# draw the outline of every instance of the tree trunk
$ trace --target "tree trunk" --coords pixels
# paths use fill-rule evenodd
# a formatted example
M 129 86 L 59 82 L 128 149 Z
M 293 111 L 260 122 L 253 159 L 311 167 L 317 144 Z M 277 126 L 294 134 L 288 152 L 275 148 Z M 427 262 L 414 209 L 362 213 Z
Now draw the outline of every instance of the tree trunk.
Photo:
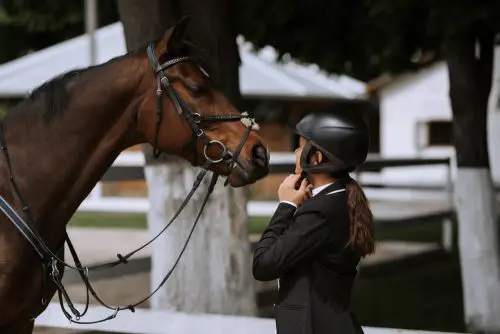
M 245 199 L 242 190 L 222 187 L 220 183 L 216 188 L 209 203 L 177 268 L 166 285 L 152 300 L 152 308 L 165 308 L 194 313 L 212 313 L 250 315 L 256 315 L 254 286 L 250 269 L 250 254 L 246 228 Z M 146 167 L 147 178 L 169 187 L 153 187 L 150 191 L 150 199 L 152 207 L 149 217 L 151 232 L 155 234 L 163 227 L 167 217 L 170 217 L 184 199 L 196 177 L 196 173 L 184 161 L 159 167 Z M 154 245 L 154 253 L 165 255 L 153 257 L 151 284 L 157 286 L 166 272 L 170 269 L 186 239 L 199 208 L 209 181 L 207 177 L 201 191 L 194 196 L 190 203 L 169 230 L 166 238 L 159 239 Z
M 492 86 L 489 103 L 488 112 L 487 125 L 489 156 L 491 165 L 490 167 L 495 184 L 500 184 L 500 145 L 497 144 L 500 143 L 500 64 L 500 48 L 495 46 L 494 51 L 493 75 Z
M 122 22 L 127 50 L 132 51 L 138 50 L 140 47 L 144 47 L 147 42 L 158 39 L 162 36 L 168 27 L 174 24 L 176 15 L 175 0 L 152 0 L 148 1 L 146 7 L 143 0 L 117 0 L 117 6 L 121 22 Z M 146 165 L 164 163 L 169 161 L 168 156 L 162 154 L 158 159 L 154 159 L 152 145 L 146 144 L 141 146 L 145 155 Z
M 453 132 L 458 167 L 455 188 L 455 199 L 459 223 L 459 244 L 464 302 L 465 322 L 469 331 L 487 333 L 500 331 L 500 267 L 495 209 L 496 204 L 489 167 L 486 126 L 488 101 L 491 85 L 493 54 L 493 32 L 485 25 L 476 25 L 457 33 L 447 41 L 447 61 L 449 69 L 450 96 L 454 119 Z
M 236 10 L 234 1 L 226 0 L 182 0 L 180 8 L 181 15 L 189 14 L 193 17 L 190 33 L 192 42 L 200 48 L 206 61 L 210 61 L 210 75 L 217 84 L 219 88 L 225 95 L 235 106 L 239 107 L 241 102 L 241 95 L 239 87 L 239 72 L 240 58 L 238 48 L 236 41 L 237 35 L 235 28 L 235 21 L 236 15 L 232 15 Z
M 247 215 L 246 211 L 247 195 L 245 189 L 223 188 L 221 179 L 210 199 L 179 265 L 165 285 L 151 300 L 151 307 L 173 309 L 181 311 L 249 315 L 257 315 L 254 285 L 251 273 L 250 252 L 247 230 Z M 205 54 L 205 59 L 210 65 L 210 74 L 221 90 L 235 105 L 240 101 L 239 80 L 239 57 L 235 34 L 229 13 L 229 2 L 220 0 L 188 1 L 176 1 L 176 8 L 164 5 L 164 10 L 170 10 L 170 14 L 159 11 L 159 1 L 148 1 L 118 0 L 121 19 L 126 28 L 128 49 L 142 45 L 149 39 L 156 37 L 174 22 L 165 18 L 174 17 L 178 19 L 185 14 L 191 14 L 190 31 L 192 40 Z M 148 144 L 145 173 L 151 206 L 148 216 L 148 224 L 151 235 L 156 235 L 175 212 L 190 190 L 199 169 L 191 167 L 188 163 L 170 156 L 163 157 L 161 165 L 152 161 Z M 176 221 L 166 233 L 166 237 L 159 238 L 153 245 L 151 289 L 156 288 L 175 260 L 188 234 L 206 192 L 211 173 L 208 173 L 204 183 Z M 169 22 L 158 31 L 148 25 L 162 26 L 154 22 Z M 137 29 L 144 29 L 141 34 Z

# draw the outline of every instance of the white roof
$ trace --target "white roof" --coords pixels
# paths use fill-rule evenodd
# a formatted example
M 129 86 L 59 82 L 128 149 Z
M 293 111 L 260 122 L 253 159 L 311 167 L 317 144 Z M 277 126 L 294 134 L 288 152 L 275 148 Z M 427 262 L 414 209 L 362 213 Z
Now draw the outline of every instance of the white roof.
M 239 37 L 238 41 L 242 63 L 240 70 L 240 90 L 245 97 L 306 98 L 336 99 L 341 98 L 362 98 L 365 92 L 365 84 L 352 78 L 341 76 L 329 76 L 322 72 L 315 66 L 304 67 L 293 62 L 282 64 L 276 63 L 273 58 L 276 54 L 269 46 L 257 53 L 251 51 L 252 46 Z M 90 66 L 89 45 L 89 38 L 85 35 L 80 36 L 0 65 L 0 97 L 22 97 L 46 81 L 58 75 L 73 69 L 86 67 Z M 96 30 L 95 34 L 97 59 L 97 63 L 102 63 L 122 54 L 126 53 L 126 48 L 121 21 Z

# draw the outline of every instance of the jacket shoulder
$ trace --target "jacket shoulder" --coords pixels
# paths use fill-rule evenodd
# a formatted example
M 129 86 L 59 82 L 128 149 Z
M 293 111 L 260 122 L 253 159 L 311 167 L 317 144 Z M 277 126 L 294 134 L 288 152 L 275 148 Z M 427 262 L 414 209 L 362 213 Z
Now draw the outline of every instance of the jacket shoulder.
M 347 200 L 345 188 L 340 190 L 336 190 L 322 194 L 316 196 L 310 199 L 305 201 L 297 210 L 296 214 L 300 214 L 312 212 L 316 212 L 320 213 L 326 217 L 330 217 L 335 214 L 347 210 Z

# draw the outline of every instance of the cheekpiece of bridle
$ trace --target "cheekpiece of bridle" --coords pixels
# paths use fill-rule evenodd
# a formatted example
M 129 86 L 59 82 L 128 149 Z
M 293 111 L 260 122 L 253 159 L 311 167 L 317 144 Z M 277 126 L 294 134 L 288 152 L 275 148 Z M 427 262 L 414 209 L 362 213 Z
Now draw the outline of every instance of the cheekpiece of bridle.
M 214 172 L 200 209 L 187 238 L 173 265 L 155 290 L 137 302 L 126 306 L 109 306 L 98 296 L 88 278 L 89 272 L 115 267 L 120 264 L 126 264 L 129 258 L 149 245 L 168 229 L 182 211 L 200 185 L 210 166 L 217 163 L 227 163 L 231 172 L 237 161 L 239 155 L 252 130 L 258 130 L 258 125 L 246 112 L 239 115 L 211 115 L 205 116 L 198 112 L 194 112 L 180 97 L 175 91 L 165 73 L 166 69 L 182 62 L 191 61 L 188 56 L 172 57 L 160 65 L 154 53 L 154 44 L 150 44 L 147 48 L 147 54 L 151 65 L 156 75 L 157 85 L 156 95 L 157 103 L 154 146 L 154 155 L 156 159 L 160 154 L 158 147 L 158 136 L 163 110 L 163 92 L 166 91 L 178 114 L 187 121 L 192 130 L 192 150 L 194 157 L 192 163 L 197 165 L 197 144 L 200 139 L 204 145 L 203 153 L 205 160 L 191 190 L 175 214 L 165 226 L 154 238 L 135 250 L 125 255 L 117 254 L 118 261 L 94 266 L 83 266 L 67 233 L 60 247 L 54 252 L 46 245 L 36 228 L 34 217 L 29 207 L 23 198 L 13 176 L 7 147 L 0 120 L 0 148 L 4 155 L 9 170 L 11 183 L 16 194 L 22 205 L 22 210 L 26 215 L 26 222 L 4 198 L 0 195 L 0 209 L 30 244 L 41 260 L 43 276 L 43 289 L 47 289 L 47 278 L 51 280 L 57 289 L 61 310 L 69 321 L 80 324 L 93 324 L 102 322 L 115 318 L 119 311 L 126 310 L 135 311 L 135 307 L 151 298 L 166 282 L 177 266 L 187 246 L 210 196 L 216 185 L 219 175 Z M 217 140 L 210 140 L 206 135 L 201 126 L 202 122 L 220 122 L 222 121 L 241 121 L 247 129 L 235 151 L 231 153 L 223 143 Z M 86 289 L 87 298 L 84 310 L 80 311 L 76 309 L 62 283 L 58 266 L 69 268 L 77 271 Z M 104 307 L 113 311 L 110 315 L 100 320 L 83 322 L 79 320 L 89 310 L 89 293 Z M 74 266 L 67 263 L 55 254 L 64 247 L 64 242 L 66 242 L 74 261 Z M 221 154 L 215 158 L 209 156 L 208 151 L 210 146 L 220 146 Z M 46 305 L 49 301 L 44 291 L 42 298 L 42 305 Z M 208 77 L 206 72 L 199 66 L 201 72 Z M 64 301 L 68 305 L 69 311 L 65 308 Z
M 162 119 L 163 109 L 163 94 L 165 90 L 168 95 L 178 114 L 184 118 L 192 129 L 192 138 L 191 143 L 193 155 L 192 163 L 197 166 L 197 144 L 198 140 L 202 141 L 204 145 L 203 153 L 205 160 L 204 169 L 208 165 L 215 163 L 228 163 L 232 167 L 236 161 L 252 129 L 253 130 L 258 130 L 258 124 L 245 112 L 239 115 L 203 115 L 199 112 L 193 111 L 180 97 L 176 92 L 164 71 L 173 66 L 182 62 L 192 61 L 205 76 L 208 77 L 208 73 L 189 57 L 185 56 L 172 57 L 162 64 L 160 64 L 154 52 L 154 44 L 150 44 L 147 48 L 147 54 L 151 65 L 156 75 L 157 86 L 156 93 L 156 114 L 155 133 L 153 153 L 156 159 L 161 153 L 157 147 L 158 145 L 159 127 Z M 247 129 L 234 153 L 231 153 L 222 142 L 215 140 L 209 140 L 201 127 L 202 122 L 212 122 L 233 121 L 240 120 L 246 127 Z M 218 146 L 221 152 L 218 158 L 209 157 L 208 151 L 210 146 Z

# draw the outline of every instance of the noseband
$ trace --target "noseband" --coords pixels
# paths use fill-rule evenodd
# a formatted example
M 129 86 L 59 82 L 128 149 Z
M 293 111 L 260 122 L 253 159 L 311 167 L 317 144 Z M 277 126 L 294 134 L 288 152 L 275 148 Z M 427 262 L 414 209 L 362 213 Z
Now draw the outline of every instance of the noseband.
M 246 112 L 239 115 L 224 115 L 204 116 L 191 110 L 175 91 L 165 73 L 166 69 L 179 63 L 192 60 L 188 57 L 174 57 L 160 65 L 154 53 L 154 44 L 150 44 L 147 48 L 147 53 L 151 66 L 155 72 L 157 83 L 156 93 L 157 101 L 154 144 L 154 158 L 159 156 L 158 142 L 159 126 L 162 120 L 163 108 L 163 91 L 167 93 L 175 107 L 177 113 L 187 121 L 192 130 L 192 138 L 191 143 L 193 155 L 192 164 L 197 165 L 197 144 L 200 139 L 204 144 L 203 153 L 205 160 L 191 190 L 173 217 L 156 236 L 139 248 L 125 255 L 117 254 L 118 260 L 105 264 L 88 267 L 82 265 L 69 237 L 66 233 L 61 246 L 55 252 L 46 245 L 36 228 L 35 220 L 30 209 L 20 192 L 12 172 L 7 145 L 0 120 L 0 149 L 3 153 L 6 161 L 12 186 L 22 206 L 22 210 L 26 215 L 25 221 L 4 198 L 0 195 L 0 209 L 30 244 L 40 259 L 42 266 L 43 289 L 47 288 L 47 279 L 51 280 L 57 289 L 61 310 L 70 322 L 82 324 L 94 324 L 115 318 L 119 311 L 126 310 L 135 311 L 135 307 L 152 297 L 166 282 L 173 272 L 180 260 L 187 246 L 209 198 L 217 182 L 219 175 L 214 172 L 201 206 L 187 238 L 173 265 L 155 290 L 139 301 L 131 305 L 113 307 L 106 304 L 97 294 L 88 278 L 88 272 L 114 267 L 120 264 L 126 264 L 129 258 L 149 245 L 168 229 L 185 207 L 204 178 L 211 164 L 224 163 L 229 165 L 229 174 L 236 164 L 242 149 L 252 130 L 258 130 L 258 125 Z M 237 121 L 241 121 L 247 128 L 237 148 L 232 154 L 223 143 L 217 140 L 210 140 L 199 125 L 204 122 Z M 74 306 L 61 281 L 61 275 L 58 267 L 65 267 L 77 271 L 87 291 L 87 299 L 84 311 L 78 311 Z M 99 304 L 113 311 L 110 315 L 100 320 L 83 322 L 79 319 L 87 313 L 89 305 L 89 292 Z M 73 266 L 60 259 L 55 253 L 63 248 L 66 241 L 75 265 Z M 219 146 L 221 150 L 220 156 L 214 159 L 208 155 L 208 151 L 211 146 Z M 49 301 L 48 295 L 44 294 L 41 299 L 44 306 Z M 202 68 L 198 66 L 201 72 L 207 77 L 209 76 Z M 70 307 L 67 311 L 64 302 Z
M 156 75 L 157 84 L 156 95 L 157 102 L 156 113 L 155 134 L 153 148 L 153 154 L 156 159 L 162 152 L 157 148 L 158 144 L 159 126 L 162 120 L 163 108 L 163 94 L 165 90 L 173 104 L 178 114 L 186 120 L 191 128 L 192 132 L 192 138 L 191 143 L 193 155 L 192 164 L 197 166 L 197 144 L 198 140 L 203 141 L 204 146 L 203 153 L 205 160 L 204 168 L 211 164 L 218 163 L 228 163 L 231 170 L 237 161 L 239 155 L 252 130 L 258 130 L 258 124 L 245 112 L 239 115 L 224 115 L 204 116 L 197 112 L 193 112 L 189 106 L 184 102 L 176 92 L 173 87 L 165 72 L 168 68 L 180 63 L 188 61 L 192 61 L 190 57 L 185 56 L 168 58 L 165 63 L 160 64 L 154 52 L 154 44 L 152 43 L 147 46 L 147 54 L 151 65 Z M 239 120 L 245 125 L 247 129 L 235 151 L 232 154 L 223 143 L 217 140 L 209 140 L 199 123 L 206 122 L 234 121 Z M 208 150 L 210 146 L 218 146 L 221 150 L 220 155 L 216 160 L 208 156 Z M 195 64 L 205 77 L 209 77 L 207 72 L 194 62 Z

